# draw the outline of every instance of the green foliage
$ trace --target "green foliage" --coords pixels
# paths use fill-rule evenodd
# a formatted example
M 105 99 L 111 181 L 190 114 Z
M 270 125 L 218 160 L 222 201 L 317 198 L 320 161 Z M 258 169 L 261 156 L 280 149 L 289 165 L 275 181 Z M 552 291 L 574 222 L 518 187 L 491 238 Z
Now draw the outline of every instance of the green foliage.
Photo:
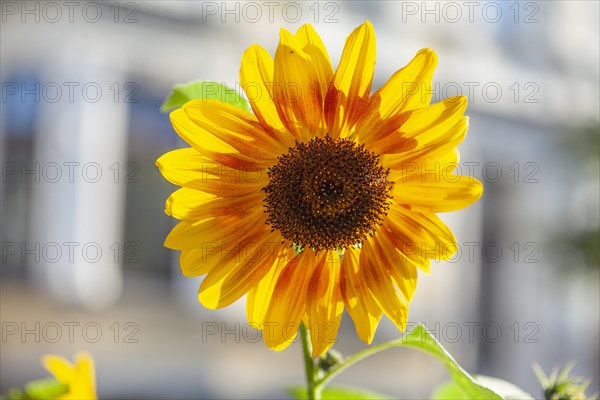
M 467 373 L 426 329 L 423 325 L 418 325 L 415 329 L 396 340 L 368 347 L 360 352 L 348 357 L 343 361 L 336 363 L 327 370 L 320 369 L 324 375 L 314 383 L 320 390 L 333 378 L 350 366 L 369 356 L 394 347 L 409 347 L 421 350 L 439 359 L 446 367 L 453 380 L 437 389 L 431 397 L 435 400 L 533 400 L 533 397 L 516 386 L 505 381 L 498 379 L 482 376 L 474 377 Z M 388 398 L 388 396 L 360 389 L 338 388 L 329 388 L 322 390 L 320 399 L 373 399 Z M 293 388 L 288 391 L 295 399 L 307 399 L 306 388 Z
M 245 99 L 235 90 L 217 82 L 200 81 L 196 81 L 185 84 L 175 85 L 167 98 L 161 106 L 160 111 L 164 113 L 180 107 L 191 100 L 203 100 L 212 99 L 221 101 L 235 106 L 245 111 L 249 111 L 249 107 Z
M 476 383 L 487 388 L 492 390 L 506 400 L 534 400 L 533 396 L 511 383 L 500 379 L 484 376 L 475 376 L 474 378 Z M 431 396 L 432 400 L 469 400 L 469 398 L 465 397 L 464 393 L 454 381 L 449 381 L 437 388 Z
M 320 370 L 327 372 L 337 365 L 343 362 L 343 358 L 342 354 L 337 351 L 333 349 L 329 349 L 324 355 L 320 356 L 317 361 L 317 365 Z
M 596 395 L 588 397 L 585 393 L 590 381 L 582 377 L 574 377 L 569 375 L 574 365 L 569 364 L 559 372 L 558 368 L 554 368 L 550 375 L 546 376 L 539 364 L 534 364 L 533 368 L 538 380 L 544 391 L 544 398 L 547 400 L 580 400 L 597 399 Z
M 55 399 L 68 392 L 68 385 L 63 384 L 52 378 L 47 378 L 28 382 L 23 389 L 11 388 L 8 394 L 8 400 L 44 400 Z
M 384 394 L 383 394 L 368 390 L 348 387 L 337 387 L 333 386 L 324 389 L 321 394 L 321 400 L 366 400 L 373 399 L 390 400 L 394 398 Z M 302 400 L 308 399 L 306 389 L 305 387 L 295 387 L 288 389 L 288 393 L 295 399 Z
M 470 375 L 463 369 L 458 364 L 453 358 L 429 332 L 425 328 L 423 325 L 419 325 L 411 332 L 403 336 L 401 340 L 404 346 L 413 347 L 426 352 L 434 356 L 444 363 L 450 374 L 454 383 L 458 389 L 457 394 L 460 393 L 460 397 L 453 397 L 456 399 L 473 399 L 498 400 L 503 399 L 499 394 L 487 387 L 481 385 Z

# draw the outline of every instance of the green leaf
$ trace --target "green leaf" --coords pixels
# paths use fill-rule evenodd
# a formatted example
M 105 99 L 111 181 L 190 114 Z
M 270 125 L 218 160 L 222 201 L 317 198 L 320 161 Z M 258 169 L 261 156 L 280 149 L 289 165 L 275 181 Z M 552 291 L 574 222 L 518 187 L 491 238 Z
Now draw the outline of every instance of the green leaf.
M 433 355 L 443 362 L 462 394 L 460 398 L 474 400 L 478 399 L 493 400 L 501 400 L 502 398 L 498 393 L 488 388 L 477 383 L 473 377 L 460 367 L 452 357 L 441 345 L 426 329 L 423 325 L 418 325 L 414 330 L 403 336 L 401 340 L 403 345 L 416 348 Z M 454 396 L 455 400 L 458 397 Z
M 533 396 L 511 383 L 500 379 L 486 376 L 476 376 L 475 380 L 478 384 L 493 390 L 505 400 L 534 400 Z M 449 381 L 437 388 L 431 396 L 432 400 L 469 400 L 457 384 L 453 381 Z
M 184 84 L 175 85 L 167 98 L 161 106 L 160 111 L 165 113 L 173 109 L 178 108 L 190 100 L 205 100 L 210 99 L 219 100 L 235 106 L 245 111 L 249 111 L 249 107 L 245 99 L 235 90 L 217 82 L 201 81 L 197 81 Z
M 321 400 L 369 400 L 373 399 L 390 400 L 394 398 L 387 395 L 360 388 L 333 386 L 324 389 L 321 394 Z M 286 390 L 294 399 L 304 400 L 308 399 L 305 387 L 293 387 Z
M 9 390 L 7 399 L 10 400 L 29 400 L 26 396 L 24 392 L 19 388 L 10 388 Z M 3 398 L 4 397 L 0 397 L 2 400 Z
M 502 396 L 506 400 L 534 400 L 534 397 L 517 386 L 507 381 L 489 376 L 477 375 L 475 379 L 477 383 L 490 389 Z
M 64 394 L 68 392 L 68 385 L 63 384 L 52 378 L 49 378 L 32 381 L 27 383 L 24 388 L 26 394 L 26 398 L 37 399 L 55 399 Z
M 445 382 L 440 386 L 436 388 L 431 396 L 431 400 L 469 400 L 465 397 L 464 393 L 453 380 L 450 380 Z

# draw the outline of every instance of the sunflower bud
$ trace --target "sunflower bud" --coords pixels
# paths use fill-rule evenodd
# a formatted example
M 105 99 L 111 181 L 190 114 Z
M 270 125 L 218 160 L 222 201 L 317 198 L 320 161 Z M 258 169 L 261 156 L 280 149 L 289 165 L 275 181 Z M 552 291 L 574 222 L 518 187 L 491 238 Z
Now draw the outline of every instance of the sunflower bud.
M 547 377 L 539 365 L 534 363 L 533 368 L 538 380 L 544 391 L 544 398 L 547 400 L 593 400 L 597 399 L 597 395 L 587 397 L 585 391 L 589 385 L 590 381 L 582 377 L 569 377 L 569 374 L 574 365 L 569 364 L 559 372 L 555 367 L 550 375 Z
M 343 362 L 343 355 L 339 352 L 333 349 L 329 349 L 325 354 L 320 356 L 318 360 L 318 366 L 320 370 L 327 372 L 337 365 Z

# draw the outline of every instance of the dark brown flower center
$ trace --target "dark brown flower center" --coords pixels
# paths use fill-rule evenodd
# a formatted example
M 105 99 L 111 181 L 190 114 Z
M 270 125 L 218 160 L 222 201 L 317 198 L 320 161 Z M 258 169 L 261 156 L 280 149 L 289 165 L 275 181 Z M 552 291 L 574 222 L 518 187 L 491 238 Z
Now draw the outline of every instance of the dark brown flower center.
M 311 248 L 317 251 L 327 249 L 339 249 L 360 243 L 379 226 L 389 207 L 391 183 L 387 179 L 389 171 L 383 168 L 379 163 L 379 156 L 365 149 L 364 146 L 347 139 L 333 139 L 328 136 L 324 138 L 314 138 L 306 143 L 296 143 L 287 154 L 280 156 L 277 164 L 268 169 L 270 183 L 262 189 L 266 192 L 265 209 L 268 214 L 267 222 L 286 239 L 303 248 Z

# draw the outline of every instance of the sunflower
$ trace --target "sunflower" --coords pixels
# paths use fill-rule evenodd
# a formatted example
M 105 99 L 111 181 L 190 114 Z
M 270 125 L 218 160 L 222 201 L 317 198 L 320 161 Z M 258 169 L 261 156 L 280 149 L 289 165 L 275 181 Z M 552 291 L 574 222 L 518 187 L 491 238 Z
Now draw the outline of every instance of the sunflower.
M 450 259 L 457 246 L 452 232 L 434 213 L 461 209 L 475 202 L 482 194 L 482 184 L 471 177 L 452 174 L 458 163 L 457 145 L 464 139 L 468 125 L 465 97 L 453 97 L 431 105 L 431 80 L 438 59 L 431 49 L 420 50 L 407 66 L 397 71 L 379 90 L 370 94 L 375 60 L 375 34 L 368 20 L 349 34 L 336 72 L 318 33 L 308 24 L 299 28 L 295 35 L 282 28 L 274 60 L 264 48 L 254 44 L 244 52 L 241 63 L 240 82 L 249 100 L 253 114 L 218 100 L 192 100 L 169 115 L 175 131 L 192 147 L 167 152 L 156 163 L 165 179 L 181 187 L 166 200 L 166 213 L 180 220 L 165 240 L 166 247 L 181 251 L 180 266 L 185 276 L 205 276 L 198 291 L 199 302 L 209 309 L 225 307 L 246 295 L 248 323 L 261 330 L 266 345 L 278 351 L 293 342 L 302 321 L 310 331 L 314 358 L 329 349 L 335 340 L 344 307 L 354 321 L 358 336 L 369 345 L 383 313 L 389 317 L 401 331 L 405 330 L 409 305 L 416 288 L 418 268 L 429 273 L 431 259 Z
M 76 361 L 75 365 L 60 356 L 50 355 L 44 356 L 43 363 L 47 370 L 50 371 L 59 382 L 68 386 L 68 392 L 58 397 L 58 399 L 65 400 L 71 399 L 75 400 L 93 400 L 97 399 L 95 385 L 95 373 L 94 362 L 91 356 L 86 353 L 80 353 L 76 355 Z

